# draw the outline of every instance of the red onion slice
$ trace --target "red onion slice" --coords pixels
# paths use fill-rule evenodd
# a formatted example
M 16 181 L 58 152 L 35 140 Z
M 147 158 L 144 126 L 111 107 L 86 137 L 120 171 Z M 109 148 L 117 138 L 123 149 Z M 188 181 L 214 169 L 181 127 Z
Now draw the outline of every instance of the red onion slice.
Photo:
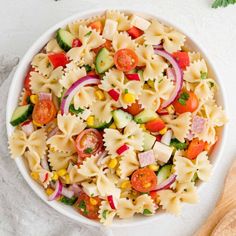
M 165 58 L 172 66 L 174 70 L 175 74 L 176 82 L 175 84 L 175 88 L 170 97 L 167 101 L 165 101 L 161 104 L 161 108 L 165 108 L 168 106 L 175 100 L 179 93 L 182 88 L 183 82 L 183 75 L 182 71 L 177 62 L 173 57 L 173 56 L 164 50 L 155 49 L 154 47 L 154 52 L 158 55 Z
M 34 127 L 32 122 L 30 121 L 26 121 L 28 122 L 24 122 L 21 126 L 24 133 L 25 132 L 26 135 L 28 136 L 34 132 Z
M 172 130 L 168 130 L 162 137 L 161 139 L 161 143 L 165 144 L 165 145 L 169 146 L 171 141 L 172 135 Z
M 163 45 L 161 44 L 157 44 L 159 45 L 154 45 L 153 48 L 156 49 L 163 49 Z
M 74 191 L 68 189 L 64 187 L 62 187 L 62 189 L 61 194 L 66 197 L 71 198 L 74 196 Z
M 68 190 L 73 191 L 73 192 L 75 196 L 80 196 L 78 195 L 82 192 L 82 188 L 76 184 L 72 184 L 68 189 Z
M 48 159 L 46 155 L 43 155 L 42 160 L 41 158 L 40 163 L 44 170 L 45 169 L 49 171 Z
M 100 81 L 97 76 L 92 76 L 88 75 L 79 79 L 71 85 L 71 87 L 64 93 L 61 104 L 61 109 L 62 115 L 64 114 L 68 114 L 69 110 L 69 108 L 71 101 L 76 94 L 80 89 L 82 87 L 87 85 L 98 84 Z
M 55 185 L 55 189 L 53 193 L 48 197 L 48 200 L 51 201 L 55 200 L 57 197 L 61 195 L 62 189 L 63 188 L 62 183 L 58 180 L 57 180 Z
M 38 93 L 39 101 L 45 100 L 49 100 L 52 101 L 52 95 L 53 94 L 44 92 L 40 92 Z
M 171 185 L 175 182 L 177 176 L 174 174 L 172 175 L 167 179 L 160 184 L 158 185 L 157 186 L 154 190 L 151 191 L 158 191 L 162 190 L 169 189 Z
M 176 78 L 175 73 L 173 68 L 167 68 L 166 72 L 167 74 L 168 79 L 170 79 L 170 80 L 175 82 L 175 76 Z
M 108 195 L 110 196 L 107 196 L 107 199 L 109 204 L 111 208 L 111 209 L 116 210 L 116 206 L 112 195 Z

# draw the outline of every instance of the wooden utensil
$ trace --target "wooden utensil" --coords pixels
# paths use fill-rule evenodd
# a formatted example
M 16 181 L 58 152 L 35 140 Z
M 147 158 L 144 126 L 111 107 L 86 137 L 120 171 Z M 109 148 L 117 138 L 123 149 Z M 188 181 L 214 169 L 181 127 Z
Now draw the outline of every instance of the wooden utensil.
M 232 166 L 226 179 L 224 189 L 221 197 L 214 210 L 207 220 L 206 222 L 201 228 L 195 235 L 196 236 L 236 236 L 236 161 L 235 161 Z

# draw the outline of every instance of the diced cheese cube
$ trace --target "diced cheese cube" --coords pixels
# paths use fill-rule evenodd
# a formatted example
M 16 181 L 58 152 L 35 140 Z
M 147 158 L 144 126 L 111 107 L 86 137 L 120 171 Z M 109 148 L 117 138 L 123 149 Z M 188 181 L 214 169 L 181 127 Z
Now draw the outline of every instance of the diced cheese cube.
M 173 148 L 161 143 L 161 142 L 156 141 L 156 142 L 153 148 L 155 159 L 162 162 L 167 163 L 170 158 L 173 151 Z
M 143 152 L 138 154 L 138 157 L 140 164 L 141 167 L 147 166 L 152 164 L 155 163 L 155 159 L 154 152 L 153 150 L 148 150 L 150 151 Z
M 143 18 L 135 15 L 134 14 L 131 20 L 131 25 L 132 25 L 144 31 L 149 27 L 151 23 Z
M 105 24 L 103 31 L 103 34 L 102 35 L 105 39 L 112 40 L 115 33 L 116 33 L 118 24 L 116 21 L 108 19 L 106 19 Z
M 84 182 L 83 184 L 82 182 L 82 187 L 84 192 L 89 196 L 91 197 L 96 196 L 100 195 L 99 194 L 96 184 L 92 183 Z

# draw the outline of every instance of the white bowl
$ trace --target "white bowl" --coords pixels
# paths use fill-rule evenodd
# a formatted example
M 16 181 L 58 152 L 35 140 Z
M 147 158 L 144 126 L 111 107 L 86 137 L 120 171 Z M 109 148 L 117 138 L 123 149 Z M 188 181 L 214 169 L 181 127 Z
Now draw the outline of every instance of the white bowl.
M 95 11 L 89 11 L 77 14 L 62 21 L 52 27 L 43 34 L 30 48 L 22 59 L 13 77 L 9 92 L 7 105 L 6 118 L 6 122 L 8 137 L 10 136 L 14 129 L 9 123 L 13 112 L 16 106 L 22 88 L 24 77 L 27 71 L 33 56 L 39 52 L 54 34 L 57 29 L 64 26 L 69 23 L 78 19 L 86 18 L 104 13 L 105 10 L 99 10 Z M 16 159 L 16 163 L 21 173 L 26 181 L 39 197 L 54 209 L 66 216 L 78 222 L 94 226 L 101 226 L 100 222 L 89 220 L 78 213 L 71 207 L 55 201 L 48 201 L 45 193 L 42 187 L 35 182 L 30 176 L 27 165 L 22 158 Z M 215 78 L 219 85 L 219 91 L 217 95 L 217 101 L 221 106 L 225 108 L 225 99 L 219 79 L 213 66 L 209 61 L 204 53 L 204 50 L 195 43 L 183 30 L 179 30 L 174 24 L 162 19 L 161 17 L 142 12 L 139 12 L 131 10 L 123 10 L 127 13 L 135 13 L 146 18 L 156 18 L 165 24 L 173 27 L 184 33 L 187 37 L 187 43 L 190 49 L 200 52 L 206 61 L 209 69 L 209 75 L 213 78 Z M 133 226 L 142 223 L 146 223 L 164 216 L 168 220 L 168 215 L 162 212 L 161 214 L 157 214 L 151 217 L 136 216 L 128 220 L 120 220 L 118 219 L 114 220 L 112 227 Z M 219 161 L 224 143 L 226 132 L 226 127 L 225 127 L 219 131 L 219 141 L 214 149 L 213 153 L 210 155 L 214 168 Z M 200 189 L 203 185 L 202 183 L 198 185 Z

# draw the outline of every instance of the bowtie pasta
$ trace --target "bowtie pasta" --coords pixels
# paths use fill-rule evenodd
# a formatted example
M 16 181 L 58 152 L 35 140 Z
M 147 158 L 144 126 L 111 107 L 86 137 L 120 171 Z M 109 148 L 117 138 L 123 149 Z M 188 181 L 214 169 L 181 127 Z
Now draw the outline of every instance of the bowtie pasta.
M 212 167 L 209 156 L 218 139 L 219 130 L 227 121 L 223 108 L 217 104 L 215 96 L 218 87 L 215 80 L 208 72 L 208 65 L 200 53 L 190 50 L 186 45 L 187 39 L 185 35 L 155 19 L 145 19 L 137 15 L 109 9 L 102 15 L 73 22 L 58 30 L 54 36 L 38 54 L 33 57 L 30 68 L 26 75 L 19 101 L 19 106 L 15 109 L 10 123 L 16 128 L 9 140 L 9 147 L 13 158 L 21 156 L 26 160 L 30 174 L 35 181 L 44 188 L 49 200 L 55 200 L 71 206 L 83 216 L 93 220 L 97 220 L 106 225 L 111 224 L 114 218 L 130 218 L 137 214 L 151 216 L 163 209 L 174 214 L 180 214 L 182 202 L 191 203 L 197 202 L 197 182 L 206 181 L 210 178 Z

